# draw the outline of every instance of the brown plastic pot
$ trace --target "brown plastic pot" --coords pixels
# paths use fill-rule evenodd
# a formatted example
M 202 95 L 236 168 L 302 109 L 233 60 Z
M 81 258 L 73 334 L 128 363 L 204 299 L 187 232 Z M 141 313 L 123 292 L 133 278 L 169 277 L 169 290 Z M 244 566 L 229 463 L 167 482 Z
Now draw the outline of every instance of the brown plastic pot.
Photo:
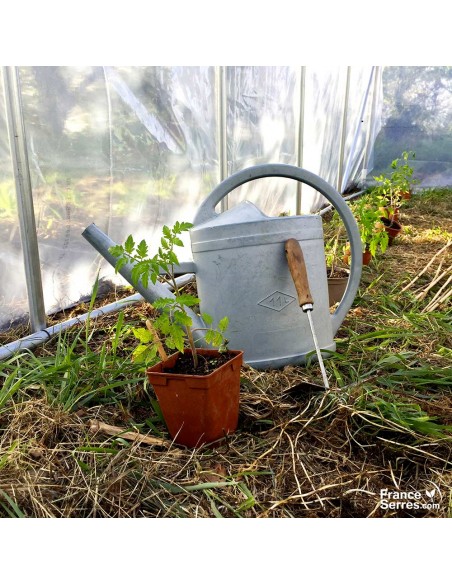
M 348 274 L 343 276 L 331 277 L 327 278 L 328 289 L 329 299 L 329 306 L 332 306 L 341 300 L 348 284 L 349 272 L 347 269 Z M 346 270 L 341 270 L 344 272 Z
M 372 257 L 370 250 L 365 250 L 363 253 L 363 259 L 362 261 L 363 265 L 369 265 L 370 261 L 371 261 Z
M 382 216 L 380 219 L 383 224 L 384 224 L 386 232 L 388 233 L 389 241 L 389 245 L 391 245 L 395 237 L 400 234 L 402 228 L 401 224 L 396 221 L 388 219 Z
M 233 358 L 208 375 L 191 375 L 168 373 L 164 370 L 173 368 L 181 353 L 177 353 L 147 370 L 148 382 L 153 386 L 169 432 L 175 443 L 189 447 L 195 447 L 218 440 L 235 431 L 237 427 L 239 409 L 240 371 L 243 359 L 243 351 L 231 351 Z M 199 356 L 219 356 L 219 351 L 207 349 L 198 349 Z
M 362 261 L 363 265 L 368 265 L 370 262 L 372 257 L 370 251 L 367 250 L 363 252 L 363 257 Z M 350 255 L 350 250 L 348 250 L 344 253 L 343 260 L 344 264 L 349 265 L 350 263 L 350 259 L 351 253 Z

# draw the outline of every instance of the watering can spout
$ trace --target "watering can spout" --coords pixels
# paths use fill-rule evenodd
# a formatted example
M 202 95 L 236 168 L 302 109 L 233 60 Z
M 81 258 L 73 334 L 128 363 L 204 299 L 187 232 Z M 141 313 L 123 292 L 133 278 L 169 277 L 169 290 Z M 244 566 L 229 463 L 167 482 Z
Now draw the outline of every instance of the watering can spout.
M 146 288 L 140 282 L 135 285 L 132 280 L 131 272 L 134 264 L 130 262 L 120 268 L 119 272 L 143 297 L 147 301 L 152 304 L 156 300 L 160 298 L 174 298 L 174 294 L 160 282 L 150 283 Z M 117 244 L 93 223 L 83 231 L 82 235 L 114 268 L 118 260 L 109 252 L 109 248 Z M 199 315 L 187 308 L 187 312 L 192 320 L 192 328 L 193 336 L 197 346 L 206 347 L 207 345 L 204 338 L 204 332 L 206 325 Z

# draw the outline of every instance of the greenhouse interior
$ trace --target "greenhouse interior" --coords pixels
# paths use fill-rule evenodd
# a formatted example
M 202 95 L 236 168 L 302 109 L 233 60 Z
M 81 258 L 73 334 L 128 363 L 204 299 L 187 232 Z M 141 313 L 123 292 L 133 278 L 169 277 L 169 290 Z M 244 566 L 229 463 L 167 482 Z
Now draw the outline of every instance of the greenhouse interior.
M 0 240 L 0 517 L 79 518 L 339 518 L 452 517 L 452 67 L 434 66 L 3 66 L 0 84 Z M 219 370 L 225 387 L 203 385 Z

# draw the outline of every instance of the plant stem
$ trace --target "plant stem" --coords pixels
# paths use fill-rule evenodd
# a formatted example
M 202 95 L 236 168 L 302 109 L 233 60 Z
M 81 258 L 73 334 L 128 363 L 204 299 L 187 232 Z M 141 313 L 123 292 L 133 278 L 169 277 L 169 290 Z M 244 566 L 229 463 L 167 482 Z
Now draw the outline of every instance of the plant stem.
M 197 369 L 198 365 L 198 356 L 194 341 L 192 329 L 188 326 L 186 328 L 188 340 L 193 359 L 194 369 Z
M 191 327 L 185 327 L 187 333 L 187 337 L 189 345 L 193 360 L 194 369 L 196 370 L 198 366 L 198 356 Z M 170 270 L 166 272 L 170 278 L 172 282 L 175 296 L 178 297 L 180 296 L 180 292 L 179 288 L 175 279 L 174 271 L 174 267 L 175 266 L 171 265 Z M 179 308 L 186 314 L 185 307 L 179 303 Z
M 333 247 L 332 256 L 332 261 L 331 266 L 330 273 L 329 277 L 332 278 L 334 273 L 336 260 L 337 249 L 340 235 L 342 230 L 341 225 L 338 229 Z

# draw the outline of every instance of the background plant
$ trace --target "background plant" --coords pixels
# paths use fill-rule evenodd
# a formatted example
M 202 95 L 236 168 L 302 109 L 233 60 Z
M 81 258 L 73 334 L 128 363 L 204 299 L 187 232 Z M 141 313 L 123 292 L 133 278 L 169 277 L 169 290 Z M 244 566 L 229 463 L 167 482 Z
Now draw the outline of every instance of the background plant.
M 410 165 L 408 161 L 415 158 L 415 153 L 411 151 L 404 151 L 401 156 L 401 158 L 394 159 L 391 164 L 392 171 L 390 178 L 394 191 L 401 196 L 404 193 L 410 192 L 413 185 L 420 181 L 412 178 L 414 168 Z
M 362 242 L 365 250 L 369 250 L 372 256 L 375 256 L 379 247 L 383 254 L 388 246 L 388 235 L 380 219 L 380 215 L 379 204 L 380 198 L 373 195 L 367 194 L 352 203 L 351 208 L 359 227 Z
M 380 198 L 383 207 L 387 208 L 385 214 L 389 219 L 399 207 L 403 205 L 403 194 L 410 192 L 413 185 L 420 181 L 412 178 L 414 168 L 409 164 L 409 160 L 415 158 L 415 153 L 411 151 L 403 151 L 401 158 L 397 158 L 392 161 L 391 166 L 392 172 L 373 177 L 377 184 L 371 191 L 373 195 Z
M 342 220 L 336 210 L 333 210 L 331 215 L 325 224 L 324 229 L 325 240 L 324 245 L 327 266 L 329 269 L 329 277 L 333 277 L 333 275 L 338 268 L 344 267 L 338 253 L 342 246 L 346 243 L 347 239 L 345 228 Z

